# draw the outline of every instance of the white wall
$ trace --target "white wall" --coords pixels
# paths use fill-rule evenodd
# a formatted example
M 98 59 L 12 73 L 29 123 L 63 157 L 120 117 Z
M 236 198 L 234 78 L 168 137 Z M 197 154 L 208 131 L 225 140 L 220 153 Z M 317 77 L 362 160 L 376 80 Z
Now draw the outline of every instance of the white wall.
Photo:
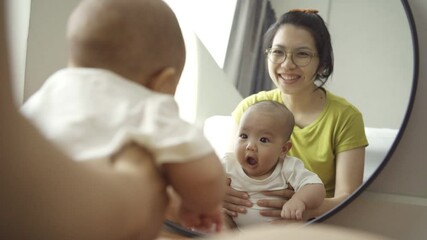
M 67 62 L 67 46 L 65 42 L 65 29 L 68 17 L 72 9 L 80 0 L 55 1 L 49 0 L 37 0 L 32 2 L 29 27 L 27 53 L 27 59 L 24 92 L 24 99 L 27 99 L 33 92 L 37 90 L 46 79 L 50 75 L 57 70 L 65 66 Z
M 344 97 L 356 106 L 363 113 L 366 127 L 399 128 L 407 107 L 410 94 L 413 67 L 412 54 L 412 46 L 408 24 L 400 0 L 360 0 L 354 1 L 330 0 L 326 1 L 310 0 L 295 0 L 291 1 L 271 0 L 273 6 L 278 16 L 290 9 L 299 8 L 315 8 L 327 23 L 331 35 L 334 52 L 334 73 L 328 81 L 326 87 L 333 92 Z
M 27 40 L 30 14 L 30 10 L 31 0 L 22 0 L 18 1 L 14 0 L 6 0 L 6 6 L 7 10 L 6 11 L 7 16 L 10 20 L 8 23 L 7 28 L 9 32 L 8 38 L 9 38 L 8 42 L 10 45 L 10 47 L 15 54 L 11 54 L 11 61 L 12 71 L 11 73 L 14 80 L 13 83 L 13 87 L 15 94 L 15 101 L 19 104 L 23 103 L 24 94 L 23 90 L 25 74 L 25 70 L 27 46 Z
M 411 37 L 405 13 L 399 0 L 361 0 L 353 1 L 331 0 L 329 19 L 335 57 L 335 71 L 328 84 L 328 88 L 344 96 L 351 102 L 356 105 L 364 115 L 365 125 L 369 127 L 378 127 L 399 128 L 407 107 L 410 94 L 413 69 L 413 57 Z
M 238 92 L 227 79 L 226 75 L 222 69 L 226 52 L 228 46 L 228 42 L 235 5 L 235 1 L 225 0 L 186 0 L 182 1 L 168 0 L 167 1 L 176 14 L 181 26 L 186 44 L 187 57 L 182 77 L 179 84 L 176 95 L 176 99 L 180 107 L 181 116 L 186 120 L 201 126 L 206 118 L 215 115 L 229 115 L 233 109 L 242 98 Z M 217 9 L 226 8 L 221 13 L 221 20 L 215 21 Z M 199 9 L 203 6 L 211 10 L 207 12 L 201 11 L 187 11 L 190 9 Z
M 204 120 L 208 117 L 214 115 L 221 114 L 225 115 L 230 114 L 233 109 L 241 99 L 240 94 L 232 87 L 217 63 L 210 55 L 204 45 L 195 34 L 195 29 L 190 28 L 183 25 L 183 29 L 184 37 L 186 41 L 187 55 L 185 68 L 179 85 L 177 91 L 176 98 L 180 107 L 181 116 L 187 121 L 202 125 Z M 24 89 L 24 101 L 30 96 L 41 86 L 48 76 L 57 70 L 66 66 L 67 60 L 67 47 L 65 39 L 65 32 L 67 19 L 72 10 L 80 0 L 59 1 L 41 0 L 36 0 L 31 6 L 31 15 L 29 23 L 26 74 Z M 179 11 L 176 16 L 179 18 L 184 14 L 189 13 Z M 177 2 L 169 1 L 172 7 Z M 16 11 L 23 10 L 28 10 L 30 9 L 21 8 Z M 188 8 L 183 10 L 188 12 Z M 23 72 L 21 68 L 18 72 Z
M 427 197 L 426 176 L 427 166 L 426 155 L 427 129 L 424 125 L 427 121 L 427 109 L 425 105 L 427 101 L 427 15 L 427 2 L 423 0 L 408 0 L 415 19 L 420 47 L 420 68 L 415 103 L 406 129 L 399 144 L 383 170 L 363 194 L 349 205 L 329 219 L 325 223 L 366 230 L 385 235 L 397 239 L 427 239 Z

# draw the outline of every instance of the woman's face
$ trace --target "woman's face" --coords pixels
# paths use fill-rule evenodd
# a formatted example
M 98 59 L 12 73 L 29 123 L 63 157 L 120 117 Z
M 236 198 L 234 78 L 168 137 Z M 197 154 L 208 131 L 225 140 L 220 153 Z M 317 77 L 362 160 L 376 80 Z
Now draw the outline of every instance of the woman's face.
M 314 84 L 314 79 L 316 75 L 319 63 L 319 59 L 316 55 L 312 57 L 310 63 L 304 66 L 298 66 L 291 58 L 297 59 L 297 54 L 318 54 L 314 39 L 310 33 L 303 28 L 290 24 L 283 24 L 278 30 L 272 42 L 272 49 L 276 49 L 284 51 L 287 55 L 286 60 L 281 63 L 274 63 L 268 60 L 268 68 L 269 74 L 272 80 L 282 93 L 293 95 L 305 92 L 312 92 L 316 87 Z

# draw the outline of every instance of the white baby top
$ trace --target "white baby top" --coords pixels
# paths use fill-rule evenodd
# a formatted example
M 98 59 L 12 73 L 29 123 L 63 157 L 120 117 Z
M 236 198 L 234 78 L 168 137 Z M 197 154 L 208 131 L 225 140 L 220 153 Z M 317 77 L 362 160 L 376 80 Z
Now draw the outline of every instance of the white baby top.
M 306 184 L 323 184 L 320 178 L 314 173 L 305 168 L 303 162 L 299 159 L 294 157 L 288 156 L 283 160 L 280 160 L 276 166 L 272 174 L 267 178 L 259 180 L 248 177 L 236 158 L 234 153 L 227 153 L 224 158 L 223 166 L 224 166 L 227 177 L 231 178 L 231 187 L 236 190 L 241 191 L 245 191 L 249 194 L 249 199 L 253 204 L 252 208 L 247 208 L 247 213 L 245 214 L 239 213 L 237 217 L 233 219 L 238 228 L 244 227 L 255 224 L 267 223 L 278 218 L 266 217 L 260 215 L 259 211 L 267 208 L 256 205 L 256 201 L 263 199 L 279 199 L 278 197 L 270 196 L 266 196 L 261 193 L 262 191 L 287 189 L 289 184 L 297 191 Z
M 153 154 L 157 163 L 187 161 L 214 151 L 201 130 L 186 122 L 180 118 L 177 103 L 171 95 L 157 93 L 107 70 L 84 68 L 67 68 L 58 71 L 45 81 L 43 86 L 22 107 L 22 113 L 32 121 L 46 137 L 55 143 L 75 160 L 86 160 L 104 158 L 109 156 L 119 150 L 125 144 L 132 141 L 143 146 Z

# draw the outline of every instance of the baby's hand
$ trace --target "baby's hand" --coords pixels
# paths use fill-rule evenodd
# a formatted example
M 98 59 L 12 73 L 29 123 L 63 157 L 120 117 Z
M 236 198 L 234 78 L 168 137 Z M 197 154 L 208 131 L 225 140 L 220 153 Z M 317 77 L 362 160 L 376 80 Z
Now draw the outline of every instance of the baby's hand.
M 283 206 L 281 214 L 281 217 L 290 220 L 303 220 L 303 212 L 305 211 L 306 207 L 305 203 L 303 201 L 293 198 L 292 198 L 288 200 Z
M 220 232 L 222 228 L 223 224 L 223 217 L 221 211 L 222 206 L 219 206 L 212 211 L 204 213 L 197 213 L 188 208 L 181 206 L 180 212 L 179 212 L 181 223 L 186 227 L 196 230 L 208 233 L 209 232 Z

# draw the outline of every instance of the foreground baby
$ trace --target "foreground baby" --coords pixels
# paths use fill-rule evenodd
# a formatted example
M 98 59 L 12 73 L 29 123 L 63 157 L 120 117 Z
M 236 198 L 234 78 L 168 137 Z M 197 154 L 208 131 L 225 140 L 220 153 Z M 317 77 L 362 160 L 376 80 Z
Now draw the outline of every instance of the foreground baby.
M 74 159 L 79 161 L 90 160 L 97 162 L 105 161 L 115 163 L 115 154 L 130 144 L 135 144 L 148 151 L 154 158 L 167 181 L 181 198 L 180 213 L 184 225 L 202 228 L 210 228 L 213 223 L 218 231 L 223 223 L 220 211 L 224 193 L 224 172 L 220 163 L 212 148 L 199 129 L 180 119 L 177 105 L 174 99 L 174 95 L 185 61 L 185 49 L 182 34 L 176 18 L 171 9 L 161 0 L 86 0 L 81 2 L 71 15 L 68 24 L 67 35 L 69 46 L 69 66 L 53 74 L 44 84 L 23 106 L 22 111 L 41 131 L 47 137 Z
M 282 207 L 281 218 L 292 220 L 302 220 L 304 210 L 319 207 L 325 197 L 325 190 L 322 182 L 317 175 L 305 169 L 302 161 L 293 157 L 287 156 L 287 153 L 292 146 L 290 139 L 294 125 L 294 118 L 292 113 L 282 104 L 272 101 L 261 101 L 251 106 L 244 113 L 239 124 L 234 147 L 234 153 L 226 154 L 224 165 L 226 173 L 231 180 L 231 187 L 240 191 L 246 191 L 249 196 L 249 200 L 255 204 L 245 214 L 240 214 L 231 220 L 239 228 L 254 224 L 270 222 L 276 219 L 259 215 L 259 210 L 263 208 L 256 205 L 257 200 L 268 198 L 261 192 L 269 190 L 278 190 L 292 187 L 296 192 Z

